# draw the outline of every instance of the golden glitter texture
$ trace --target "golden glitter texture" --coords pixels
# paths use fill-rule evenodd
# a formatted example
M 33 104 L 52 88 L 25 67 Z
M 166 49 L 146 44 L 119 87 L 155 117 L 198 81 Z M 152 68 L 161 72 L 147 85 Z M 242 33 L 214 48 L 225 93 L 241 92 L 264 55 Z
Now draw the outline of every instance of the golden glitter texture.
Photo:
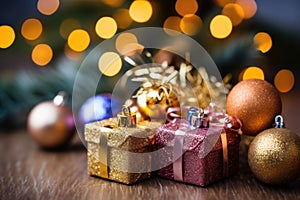
M 253 141 L 250 145 L 248 155 L 248 159 L 249 165 L 252 171 L 257 178 L 262 181 L 269 184 L 274 184 L 274 185 L 290 183 L 292 181 L 296 179 L 300 176 L 300 138 L 294 133 L 287 129 L 283 128 L 272 128 L 264 131 L 257 135 Z
M 147 120 L 151 119 L 160 120 L 165 119 L 166 112 L 169 107 L 191 106 L 205 108 L 207 107 L 213 98 L 215 103 L 221 108 L 225 108 L 224 100 L 229 88 L 231 87 L 228 83 L 230 76 L 227 76 L 223 79 L 226 88 L 222 87 L 223 83 L 218 81 L 215 76 L 209 76 L 204 67 L 201 67 L 197 70 L 189 64 L 181 63 L 179 69 L 173 66 L 168 66 L 164 64 L 160 66 L 153 65 L 153 67 L 145 68 L 137 68 L 131 69 L 129 74 L 124 81 L 128 78 L 135 82 L 142 82 L 141 86 L 137 92 L 125 104 L 133 109 L 137 111 L 137 115 L 141 116 L 142 120 Z
M 150 84 L 152 85 L 141 87 L 138 91 L 136 95 L 135 95 L 138 107 L 138 110 L 141 114 L 146 120 L 150 119 L 154 119 L 158 120 L 166 118 L 165 117 L 167 108 L 170 107 L 178 107 L 180 106 L 177 97 L 173 91 L 167 86 L 163 86 L 155 84 Z
M 150 139 L 153 134 L 155 129 L 161 125 L 162 123 L 141 121 L 136 128 L 131 128 L 117 127 L 117 118 L 111 118 L 109 119 L 86 124 L 85 129 L 85 139 L 88 144 L 88 173 L 92 175 L 127 184 L 132 184 L 143 179 L 150 178 L 151 174 L 151 160 L 150 156 L 144 159 L 136 159 L 133 155 L 128 152 L 141 153 L 151 152 L 152 142 L 154 142 Z M 100 153 L 102 147 L 99 145 L 101 133 L 107 138 L 107 156 Z M 100 167 L 107 167 L 108 177 L 104 176 Z M 137 169 L 145 171 L 145 173 L 130 173 L 130 170 L 137 170 Z M 106 166 L 100 161 L 107 160 Z M 117 170 L 119 169 L 126 169 L 129 172 Z
M 245 135 L 251 135 L 253 136 L 266 129 L 271 127 L 273 120 L 275 116 L 281 114 L 282 109 L 282 105 L 281 100 L 279 94 L 276 90 L 271 84 L 266 81 L 257 79 L 249 79 L 240 82 L 232 88 L 227 98 L 227 103 L 226 108 L 229 115 L 237 117 L 241 120 L 243 125 L 242 130 Z

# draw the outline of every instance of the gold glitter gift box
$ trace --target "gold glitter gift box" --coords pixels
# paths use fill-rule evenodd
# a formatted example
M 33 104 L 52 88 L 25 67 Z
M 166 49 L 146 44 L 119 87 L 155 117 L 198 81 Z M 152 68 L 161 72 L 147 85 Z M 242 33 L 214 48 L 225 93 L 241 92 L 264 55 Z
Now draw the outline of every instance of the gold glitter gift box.
M 120 112 L 117 118 L 113 118 L 91 123 L 85 125 L 85 140 L 87 141 L 88 157 L 88 174 L 126 184 L 132 184 L 144 179 L 151 178 L 151 152 L 153 148 L 153 136 L 155 129 L 162 125 L 160 122 L 154 122 L 142 121 L 136 124 L 136 117 L 134 113 L 131 113 L 129 107 L 123 106 L 121 114 Z

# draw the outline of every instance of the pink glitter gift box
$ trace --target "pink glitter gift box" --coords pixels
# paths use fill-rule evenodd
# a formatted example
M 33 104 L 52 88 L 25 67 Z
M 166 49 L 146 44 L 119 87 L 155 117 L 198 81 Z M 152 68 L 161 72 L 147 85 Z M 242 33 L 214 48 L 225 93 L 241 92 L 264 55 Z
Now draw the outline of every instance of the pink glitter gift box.
M 205 186 L 223 178 L 227 177 L 237 172 L 238 168 L 239 157 L 240 127 L 241 125 L 239 121 L 232 117 L 227 117 L 225 121 L 224 127 L 220 126 L 217 128 L 212 127 L 208 128 L 201 128 L 204 126 L 192 127 L 188 121 L 183 119 L 176 119 L 172 122 L 164 125 L 156 130 L 155 135 L 155 141 L 159 150 L 157 161 L 158 174 L 160 177 L 196 185 Z

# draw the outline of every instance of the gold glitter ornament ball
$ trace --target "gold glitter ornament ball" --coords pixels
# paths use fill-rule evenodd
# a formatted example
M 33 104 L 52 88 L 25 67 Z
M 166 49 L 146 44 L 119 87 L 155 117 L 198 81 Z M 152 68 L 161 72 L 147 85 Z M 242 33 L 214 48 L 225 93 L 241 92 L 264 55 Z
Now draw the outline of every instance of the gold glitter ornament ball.
M 254 136 L 266 129 L 271 127 L 275 116 L 281 114 L 282 109 L 282 105 L 280 96 L 276 89 L 272 85 L 266 81 L 258 79 L 249 79 L 240 82 L 232 88 L 227 98 L 227 103 L 226 108 L 229 115 L 238 117 L 242 122 L 243 126 L 242 127 L 243 134 L 248 135 Z
M 294 133 L 288 129 L 282 128 L 272 128 L 264 131 L 257 135 L 254 139 L 250 145 L 248 153 L 248 159 L 249 165 L 251 169 L 254 174 L 259 180 L 268 184 L 277 185 L 287 184 L 296 179 L 300 176 L 300 138 Z

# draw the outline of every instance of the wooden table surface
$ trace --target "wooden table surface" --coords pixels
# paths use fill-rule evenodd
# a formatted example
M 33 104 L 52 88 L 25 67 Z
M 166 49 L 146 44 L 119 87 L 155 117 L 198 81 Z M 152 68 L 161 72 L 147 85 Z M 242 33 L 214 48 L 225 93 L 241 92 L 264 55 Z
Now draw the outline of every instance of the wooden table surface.
M 269 200 L 274 199 L 300 199 L 300 179 L 290 185 L 283 187 L 273 187 L 263 184 L 255 179 L 248 166 L 247 162 L 246 151 L 241 150 L 240 165 L 240 171 L 234 176 L 211 185 L 205 188 L 174 182 L 159 178 L 155 178 L 130 186 L 104 180 L 87 175 L 87 157 L 85 148 L 77 136 L 69 148 L 63 151 L 50 152 L 39 149 L 31 139 L 25 130 L 18 130 L 10 133 L 0 133 L 0 200 L 21 199 L 258 199 L 265 199 Z M 287 126 L 294 131 L 299 133 L 299 119 L 298 115 L 300 112 L 298 104 L 299 100 L 299 94 L 295 91 L 282 96 L 284 107 L 284 116 L 286 116 Z

